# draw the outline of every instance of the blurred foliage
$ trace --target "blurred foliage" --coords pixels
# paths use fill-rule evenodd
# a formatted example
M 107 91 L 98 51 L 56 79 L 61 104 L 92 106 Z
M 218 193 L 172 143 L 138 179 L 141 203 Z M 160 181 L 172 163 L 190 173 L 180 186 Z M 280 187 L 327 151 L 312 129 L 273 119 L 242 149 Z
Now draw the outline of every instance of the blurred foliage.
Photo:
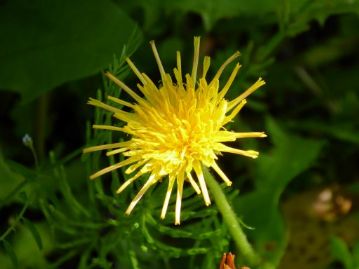
M 81 156 L 82 146 L 106 143 L 123 138 L 98 130 L 91 130 L 90 123 L 112 123 L 112 118 L 105 112 L 86 107 L 88 97 L 103 99 L 108 95 L 121 96 L 118 88 L 102 77 L 101 70 L 108 69 L 135 88 L 136 79 L 124 64 L 125 57 L 130 56 L 137 66 L 156 81 L 161 80 L 147 41 L 156 40 L 163 64 L 169 72 L 175 64 L 175 51 L 182 50 L 184 70 L 188 70 L 192 60 L 193 35 L 202 35 L 202 54 L 213 57 L 209 76 L 236 50 L 240 51 L 242 68 L 227 98 L 236 97 L 260 75 L 267 81 L 267 86 L 249 98 L 247 107 L 231 125 L 234 130 L 265 130 L 269 136 L 267 140 L 243 141 L 243 147 L 258 148 L 262 155 L 255 161 L 229 155 L 221 156 L 221 165 L 234 182 L 233 188 L 224 188 L 244 227 L 254 227 L 246 231 L 256 250 L 272 268 L 355 269 L 358 265 L 358 198 L 359 122 L 357 118 L 359 111 L 359 0 L 279 0 L 171 1 L 149 0 L 127 1 L 46 1 L 2 0 L 0 7 L 0 268 L 217 268 L 223 253 L 236 250 L 215 206 L 205 207 L 202 200 L 190 188 L 185 190 L 182 211 L 183 222 L 180 227 L 172 225 L 173 215 L 170 211 L 165 221 L 159 219 L 166 184 L 159 184 L 144 197 L 130 216 L 123 215 L 129 201 L 140 185 L 135 184 L 119 196 L 114 194 L 117 186 L 127 178 L 120 170 L 97 181 L 89 181 L 87 176 L 108 162 L 118 162 L 116 158 L 107 159 L 100 153 Z M 330 223 L 313 218 L 311 210 L 320 189 L 338 185 L 352 203 L 351 210 Z M 30 135 L 34 150 L 21 142 L 26 133 Z M 226 70 L 223 82 L 231 71 Z M 241 256 L 237 253 L 237 260 L 241 264 Z M 170 208 L 175 206 L 171 199 Z
M 357 242 L 353 248 L 352 254 L 350 251 L 345 241 L 340 238 L 336 237 L 332 237 L 331 240 L 331 244 L 332 254 L 334 258 L 341 262 L 344 266 L 345 269 L 353 269 L 358 268 L 359 264 L 359 242 Z
M 30 100 L 55 87 L 65 82 L 77 79 L 97 73 L 108 65 L 114 54 L 119 54 L 123 46 L 127 42 L 133 31 L 135 24 L 123 11 L 114 4 L 108 1 L 59 1 L 51 2 L 42 0 L 30 1 L 17 0 L 4 2 L 0 11 L 0 36 L 5 37 L 1 43 L 1 52 L 0 87 L 19 92 L 25 100 Z M 117 32 L 121 27 L 121 35 Z

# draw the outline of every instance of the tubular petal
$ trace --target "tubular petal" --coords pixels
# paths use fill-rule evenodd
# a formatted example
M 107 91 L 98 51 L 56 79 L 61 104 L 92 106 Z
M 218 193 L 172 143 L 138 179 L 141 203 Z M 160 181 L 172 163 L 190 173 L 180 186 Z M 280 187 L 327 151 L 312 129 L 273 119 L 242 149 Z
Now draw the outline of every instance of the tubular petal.
M 223 124 L 225 124 L 229 122 L 237 115 L 247 102 L 245 99 L 241 101 L 231 113 L 230 115 L 226 116 L 223 122 Z M 230 111 L 230 109 L 226 110 L 229 111 Z
M 132 212 L 133 209 L 144 194 L 149 188 L 150 187 L 156 182 L 156 179 L 154 174 L 151 174 L 151 175 L 147 181 L 143 186 L 141 189 L 133 199 L 126 211 L 125 213 L 128 215 Z
M 159 69 L 163 84 L 165 81 L 165 76 L 166 74 L 164 69 L 159 55 L 154 41 L 152 41 L 154 40 L 150 41 L 150 44 L 156 61 Z
M 235 137 L 238 138 L 254 138 L 258 137 L 259 138 L 264 138 L 268 136 L 263 132 L 237 132 L 239 133 L 235 133 Z
M 126 146 L 129 144 L 129 141 L 125 141 L 127 142 L 121 142 L 117 143 L 107 144 L 95 146 L 89 147 L 84 149 L 83 152 L 84 153 L 86 153 L 98 151 L 102 150 L 115 148 L 119 147 Z
M 229 64 L 237 58 L 239 57 L 240 53 L 237 51 L 224 62 L 215 75 L 210 84 L 210 85 L 212 84 L 214 80 L 218 80 L 220 77 L 222 73 L 228 64 Z
M 168 206 L 172 191 L 175 180 L 175 177 L 173 176 L 169 176 L 169 181 L 167 190 L 165 198 L 162 209 L 161 214 L 161 219 L 163 219 L 165 218 L 168 207 Z
M 139 161 L 135 164 L 130 165 L 125 171 L 126 174 L 130 174 L 136 170 L 140 167 L 144 165 L 144 164 L 149 161 L 145 159 L 146 160 L 141 160 Z M 144 171 L 143 173 L 145 173 Z M 142 172 L 142 169 L 141 170 Z
M 196 192 L 197 194 L 201 194 L 201 191 L 198 185 L 194 180 L 190 172 L 187 172 L 186 174 L 189 181 Z
M 114 113 L 121 111 L 121 109 L 116 108 L 112 106 L 106 104 L 96 99 L 90 98 L 88 102 L 88 104 L 98 107 L 99 107 Z
M 123 106 L 128 106 L 126 107 L 134 108 L 134 105 L 130 103 L 120 99 L 112 96 L 108 96 L 107 98 L 112 101 Z
M 239 96 L 233 100 L 229 102 L 229 110 L 233 109 L 235 106 L 251 94 L 259 88 L 264 85 L 265 85 L 265 81 L 260 78 L 254 83 L 254 84 L 243 93 Z
M 125 84 L 120 80 L 112 74 L 109 72 L 105 72 L 105 75 L 117 85 L 121 88 L 127 93 L 136 101 L 139 103 L 143 103 L 146 101 L 143 99 L 139 96 Z
M 227 152 L 235 154 L 237 154 L 253 158 L 257 158 L 259 154 L 257 151 L 249 150 L 242 150 L 226 146 L 227 145 L 221 144 L 220 143 L 220 147 L 217 149 L 222 152 Z
M 118 194 L 119 194 L 132 183 L 142 175 L 144 174 L 140 171 L 141 172 L 136 173 L 136 175 L 135 175 L 129 179 L 124 182 L 119 188 L 116 192 Z
M 235 78 L 241 66 L 239 63 L 237 63 L 230 76 L 227 82 L 221 91 L 219 92 L 218 99 L 219 100 L 223 99 L 226 94 L 227 93 Z
M 182 198 L 183 190 L 184 177 L 184 173 L 183 170 L 181 170 L 178 175 L 177 178 L 177 195 L 176 200 L 175 217 L 175 225 L 179 225 L 180 223 L 181 202 Z
M 232 184 L 232 183 L 222 170 L 220 168 L 217 164 L 218 163 L 214 162 L 211 167 L 212 167 L 223 180 L 226 184 L 227 186 L 231 186 Z
M 107 173 L 122 167 L 137 161 L 141 158 L 137 156 L 136 157 L 132 157 L 120 162 L 107 167 L 95 173 L 90 176 L 90 179 L 94 179 Z
M 115 113 L 114 112 L 114 117 L 123 121 L 126 122 L 134 121 L 134 114 L 132 113 L 126 112 L 121 110 L 119 111 Z
M 124 128 L 110 125 L 93 125 L 92 127 L 95 129 L 107 130 L 116 131 L 124 132 L 125 129 Z
M 126 58 L 126 61 L 128 65 L 129 65 L 132 70 L 143 84 L 144 86 L 146 83 L 146 82 L 143 77 L 141 73 L 137 68 L 134 63 L 129 59 L 131 58 Z
M 123 147 L 125 148 L 120 148 L 110 151 L 109 150 L 106 154 L 106 156 L 110 156 L 124 152 L 130 149 Z
M 203 69 L 202 78 L 205 79 L 205 78 L 210 66 L 210 58 L 209 56 L 205 56 L 203 62 Z
M 194 37 L 194 53 L 193 60 L 192 75 L 191 75 L 194 85 L 196 84 L 197 78 L 197 71 L 199 59 L 199 55 L 200 41 L 200 37 Z
M 195 162 L 193 166 L 196 174 L 199 181 L 203 196 L 206 206 L 209 206 L 211 203 L 208 192 L 205 181 L 203 173 L 201 166 L 201 164 L 197 162 Z

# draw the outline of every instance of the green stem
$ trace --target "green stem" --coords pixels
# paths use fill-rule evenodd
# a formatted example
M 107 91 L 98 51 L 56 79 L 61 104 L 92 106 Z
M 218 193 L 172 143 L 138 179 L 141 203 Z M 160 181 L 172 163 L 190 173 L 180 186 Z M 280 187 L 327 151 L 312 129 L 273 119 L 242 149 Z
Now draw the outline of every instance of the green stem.
M 246 236 L 243 231 L 236 215 L 229 203 L 219 184 L 210 173 L 207 168 L 203 167 L 205 179 L 220 213 L 222 216 L 225 223 L 226 224 L 231 235 L 244 260 L 250 264 L 251 266 L 259 264 L 259 258 L 248 241 Z

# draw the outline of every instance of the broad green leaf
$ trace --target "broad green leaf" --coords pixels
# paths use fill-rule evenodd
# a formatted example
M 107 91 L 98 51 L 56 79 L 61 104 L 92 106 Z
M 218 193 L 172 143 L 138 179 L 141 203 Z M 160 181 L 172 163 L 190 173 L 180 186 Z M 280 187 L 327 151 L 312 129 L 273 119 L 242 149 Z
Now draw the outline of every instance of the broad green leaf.
M 266 130 L 268 130 L 270 139 L 271 139 L 274 145 L 273 150 L 260 156 L 255 177 L 255 183 L 258 189 L 266 189 L 266 188 L 282 192 L 287 184 L 298 175 L 310 167 L 318 156 L 323 145 L 323 141 L 311 139 L 305 139 L 301 137 L 287 133 L 281 129 L 279 125 L 272 118 L 267 118 Z
M 36 222 L 36 228 L 42 240 L 42 246 L 43 246 L 41 250 L 37 247 L 35 242 L 32 237 L 33 237 L 32 232 L 24 225 L 19 225 L 16 230 L 16 233 L 13 233 L 11 237 L 12 237 L 11 246 L 16 254 L 19 266 L 15 267 L 11 261 L 8 253 L 4 253 L 0 251 L 0 269 L 29 268 L 36 268 L 40 269 L 44 268 L 50 268 L 49 262 L 46 258 L 48 254 L 53 252 L 54 246 L 54 237 L 50 230 L 50 228 L 48 224 L 44 222 Z
M 136 27 L 135 23 L 124 14 L 118 6 L 110 1 L 81 0 L 77 1 L 63 0 L 48 1 L 42 0 L 27 1 L 23 0 L 4 1 L 0 10 L 0 36 L 3 37 L 0 43 L 0 87 L 19 92 L 24 100 L 29 100 L 65 82 L 82 78 L 96 73 L 109 65 L 112 61 L 114 54 L 120 55 L 124 45 L 128 43 Z
M 331 251 L 331 253 L 335 259 L 341 262 L 345 267 L 345 269 L 354 269 L 351 254 L 347 245 L 341 238 L 333 236 L 330 241 Z
M 255 239 L 257 246 L 257 250 L 261 252 L 263 257 L 265 257 L 275 264 L 278 264 L 285 248 L 287 239 L 285 232 L 285 226 L 281 215 L 278 208 L 280 196 L 289 182 L 301 173 L 308 169 L 319 155 L 323 145 L 323 141 L 307 139 L 285 132 L 273 119 L 267 118 L 267 127 L 268 135 L 273 144 L 273 150 L 267 153 L 262 153 L 257 161 L 257 167 L 255 177 L 256 190 L 251 193 L 244 195 L 240 195 L 234 205 L 239 216 L 243 216 L 243 222 L 256 229 L 247 232 Z

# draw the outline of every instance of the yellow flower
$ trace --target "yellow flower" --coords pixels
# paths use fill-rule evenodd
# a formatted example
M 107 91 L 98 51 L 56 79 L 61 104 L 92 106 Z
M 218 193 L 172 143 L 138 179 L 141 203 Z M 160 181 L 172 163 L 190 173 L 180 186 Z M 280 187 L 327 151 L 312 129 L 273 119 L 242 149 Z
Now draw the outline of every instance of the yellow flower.
M 202 74 L 197 73 L 199 59 L 200 37 L 194 37 L 194 52 L 192 72 L 183 78 L 182 73 L 180 52 L 177 52 L 177 67 L 173 69 L 176 82 L 173 82 L 171 76 L 165 72 L 154 42 L 150 42 L 161 76 L 162 84 L 158 86 L 145 74 L 140 72 L 129 58 L 125 60 L 141 82 L 138 86 L 141 96 L 136 93 L 113 75 L 107 71 L 106 76 L 126 92 L 135 102 L 131 103 L 111 96 L 107 97 L 114 105 L 109 105 L 95 99 L 90 99 L 88 103 L 112 112 L 115 118 L 125 123 L 123 127 L 103 125 L 94 125 L 92 128 L 124 132 L 130 136 L 128 141 L 102 145 L 86 148 L 83 152 L 91 152 L 99 150 L 108 150 L 107 156 L 122 153 L 127 159 L 107 167 L 91 175 L 91 180 L 121 167 L 128 166 L 124 173 L 135 174 L 120 186 L 116 193 L 121 193 L 126 187 L 145 174 L 149 174 L 148 179 L 134 198 L 125 213 L 129 215 L 135 206 L 147 190 L 153 185 L 164 178 L 168 178 L 168 186 L 160 218 L 165 218 L 171 194 L 175 183 L 177 187 L 177 193 L 175 209 L 175 224 L 180 224 L 180 213 L 184 181 L 189 182 L 196 192 L 202 194 L 206 206 L 210 205 L 210 200 L 201 166 L 212 168 L 229 187 L 232 183 L 217 164 L 217 156 L 224 152 L 238 154 L 254 158 L 258 157 L 258 152 L 251 150 L 244 150 L 233 148 L 224 144 L 240 138 L 257 137 L 265 137 L 264 132 L 235 132 L 226 130 L 224 126 L 234 118 L 246 103 L 245 98 L 266 83 L 261 78 L 243 93 L 231 101 L 226 100 L 225 96 L 235 78 L 240 66 L 237 62 L 228 80 L 221 89 L 219 85 L 219 79 L 226 66 L 240 56 L 238 51 L 223 63 L 211 81 L 206 81 L 206 74 L 210 66 L 210 57 L 204 56 Z M 131 112 L 125 112 L 114 104 L 129 108 Z

